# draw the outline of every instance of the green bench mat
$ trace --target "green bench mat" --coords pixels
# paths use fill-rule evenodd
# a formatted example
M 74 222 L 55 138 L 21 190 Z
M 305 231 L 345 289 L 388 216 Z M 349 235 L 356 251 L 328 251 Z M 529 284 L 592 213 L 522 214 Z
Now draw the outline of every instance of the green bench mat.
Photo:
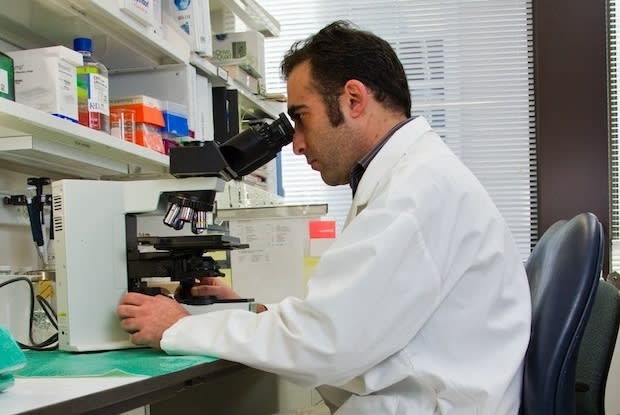
M 89 377 L 112 376 L 157 376 L 182 370 L 199 364 L 212 362 L 219 359 L 208 356 L 182 356 L 168 355 L 161 351 L 146 348 L 99 352 L 75 353 L 60 351 L 24 351 L 27 362 L 25 366 L 13 373 L 15 377 Z

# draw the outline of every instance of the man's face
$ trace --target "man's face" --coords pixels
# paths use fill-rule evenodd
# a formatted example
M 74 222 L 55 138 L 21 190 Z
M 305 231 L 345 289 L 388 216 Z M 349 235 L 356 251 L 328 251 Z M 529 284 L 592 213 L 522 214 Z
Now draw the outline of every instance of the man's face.
M 329 185 L 340 185 L 350 183 L 350 171 L 358 160 L 357 152 L 355 148 L 358 136 L 348 121 L 347 114 L 344 114 L 344 122 L 337 126 L 332 126 L 329 120 L 326 106 L 321 96 L 311 84 L 311 72 L 309 62 L 304 62 L 293 69 L 288 78 L 287 84 L 288 106 L 289 114 L 295 123 L 295 132 L 293 140 L 293 149 L 296 155 L 304 155 L 312 169 L 319 171 L 324 182 Z

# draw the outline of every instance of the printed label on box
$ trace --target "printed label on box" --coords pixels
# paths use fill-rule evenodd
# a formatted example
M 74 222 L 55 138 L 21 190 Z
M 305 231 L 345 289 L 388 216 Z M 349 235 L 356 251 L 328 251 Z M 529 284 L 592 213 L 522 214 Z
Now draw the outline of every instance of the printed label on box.
M 154 22 L 154 14 L 155 16 L 154 4 L 147 0 L 125 0 L 123 6 L 122 4 L 121 10 L 133 17 L 137 18 L 140 22 L 151 26 Z
M 246 56 L 247 54 L 247 49 L 246 42 L 244 41 L 235 41 L 237 42 L 232 42 L 232 46 L 233 58 L 242 58 Z
M 0 69 L 0 93 L 8 94 L 9 93 L 8 82 L 8 72 Z

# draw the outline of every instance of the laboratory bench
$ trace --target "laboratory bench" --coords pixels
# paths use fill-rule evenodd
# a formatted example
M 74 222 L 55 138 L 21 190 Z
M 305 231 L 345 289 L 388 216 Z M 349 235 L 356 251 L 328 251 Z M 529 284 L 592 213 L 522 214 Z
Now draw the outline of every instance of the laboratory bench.
M 262 413 L 253 410 L 257 402 L 270 397 L 266 390 L 272 390 L 273 381 L 265 382 L 263 378 L 270 375 L 250 368 L 241 364 L 219 359 L 211 359 L 200 362 L 192 363 L 187 367 L 177 370 L 173 368 L 169 373 L 146 375 L 125 374 L 121 371 L 114 371 L 104 374 L 74 376 L 47 376 L 40 374 L 21 376 L 17 371 L 14 385 L 0 393 L 0 413 L 4 415 L 25 414 L 49 415 L 92 414 L 119 414 L 132 409 L 150 405 L 150 414 L 165 413 L 203 413 L 207 414 L 232 413 Z M 194 397 L 183 397 L 187 393 L 192 393 L 207 400 L 202 402 Z M 263 413 L 272 413 L 273 407 L 262 408 Z M 169 359 L 173 356 L 167 356 L 162 353 L 162 359 Z M 74 360 L 80 359 L 79 355 L 70 357 Z M 48 352 L 27 352 L 31 353 L 50 353 Z M 162 403 L 158 411 L 157 403 Z M 83 354 L 85 360 L 89 354 Z

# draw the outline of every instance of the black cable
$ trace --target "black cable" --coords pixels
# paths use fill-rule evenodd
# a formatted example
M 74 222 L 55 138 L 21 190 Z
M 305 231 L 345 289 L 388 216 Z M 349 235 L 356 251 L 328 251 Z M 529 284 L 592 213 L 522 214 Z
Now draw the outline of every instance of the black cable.
M 52 350 L 57 349 L 58 333 L 51 336 L 47 339 L 41 342 L 34 341 L 33 332 L 34 308 L 35 304 L 34 299 L 39 296 L 35 296 L 35 291 L 32 282 L 29 278 L 19 276 L 0 283 L 0 288 L 1 288 L 12 283 L 16 283 L 22 281 L 28 284 L 30 292 L 30 307 L 29 330 L 28 336 L 31 344 L 29 345 L 16 341 L 20 348 L 39 351 Z M 49 316 L 48 310 L 45 307 L 49 305 L 45 299 L 46 306 L 42 307 L 45 313 Z M 53 316 L 57 315 L 53 311 L 50 306 Z M 57 324 L 53 324 L 57 330 Z

